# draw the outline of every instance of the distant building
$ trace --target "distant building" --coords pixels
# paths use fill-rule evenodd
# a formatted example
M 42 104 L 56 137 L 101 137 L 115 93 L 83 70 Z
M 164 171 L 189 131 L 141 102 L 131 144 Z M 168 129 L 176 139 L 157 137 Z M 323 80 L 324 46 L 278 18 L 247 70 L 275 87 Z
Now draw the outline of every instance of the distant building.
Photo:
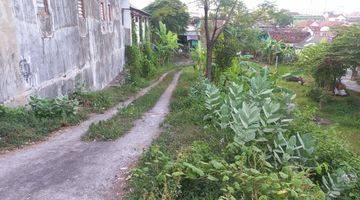
M 341 22 L 345 23 L 347 20 L 348 19 L 344 16 L 346 15 L 340 14 L 335 14 L 332 12 L 325 12 L 323 15 L 325 19 L 325 21 L 336 22 Z
M 347 23 L 350 25 L 360 25 L 360 16 L 351 16 L 347 18 Z
M 334 28 L 340 26 L 346 25 L 346 23 L 338 21 L 312 21 L 308 20 L 310 21 L 303 21 L 296 24 L 295 23 L 295 27 L 301 29 L 301 30 L 309 32 L 311 36 L 307 40 L 302 43 L 299 44 L 299 46 L 306 46 L 311 44 L 315 44 L 325 40 L 330 42 L 335 36 L 334 32 L 331 30 Z
M 295 24 L 301 21 L 325 21 L 325 20 L 324 16 L 318 15 L 295 15 L 294 14 L 293 19 L 294 24 Z
M 183 45 L 183 49 L 186 51 L 187 51 L 192 48 L 196 48 L 200 40 L 200 36 L 201 22 L 200 18 L 196 17 L 193 17 L 190 22 L 187 28 L 185 33 L 179 35 L 179 43 Z
M 301 47 L 302 46 L 298 44 L 301 44 L 307 39 L 312 36 L 311 35 L 309 32 L 298 29 L 290 28 L 274 28 L 266 30 L 266 31 L 270 37 L 278 41 L 284 42 L 284 43 L 294 47 L 297 48 Z

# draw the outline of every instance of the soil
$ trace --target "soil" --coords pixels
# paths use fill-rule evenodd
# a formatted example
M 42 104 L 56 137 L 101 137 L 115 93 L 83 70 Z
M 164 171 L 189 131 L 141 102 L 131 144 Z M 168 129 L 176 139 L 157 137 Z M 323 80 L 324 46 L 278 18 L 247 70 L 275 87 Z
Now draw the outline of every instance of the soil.
M 47 141 L 13 152 L 8 153 L 0 156 L 0 194 L 1 200 L 20 200 L 24 199 L 39 200 L 83 200 L 120 199 L 122 195 L 121 191 L 114 194 L 113 190 L 114 186 L 125 185 L 126 177 L 129 170 L 137 161 L 145 149 L 151 145 L 152 140 L 158 136 L 161 132 L 159 126 L 163 121 L 169 110 L 169 105 L 172 93 L 177 85 L 180 73 L 176 73 L 173 81 L 160 98 L 156 105 L 148 112 L 144 114 L 142 119 L 136 121 L 132 130 L 122 137 L 115 141 L 109 142 L 93 142 L 87 143 L 82 141 L 81 138 L 87 131 L 91 124 L 113 117 L 119 109 L 128 105 L 138 98 L 144 95 L 160 82 L 164 79 L 165 74 L 156 82 L 150 86 L 142 90 L 133 97 L 102 114 L 92 116 L 86 121 L 77 126 L 67 128 L 58 132 L 51 138 Z M 117 190 L 122 191 L 122 186 Z

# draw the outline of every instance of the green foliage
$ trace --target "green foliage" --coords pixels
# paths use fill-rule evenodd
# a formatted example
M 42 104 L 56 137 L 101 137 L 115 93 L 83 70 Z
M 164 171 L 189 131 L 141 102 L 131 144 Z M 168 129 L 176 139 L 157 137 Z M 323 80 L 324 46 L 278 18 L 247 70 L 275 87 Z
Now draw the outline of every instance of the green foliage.
M 337 30 L 337 36 L 335 37 L 333 42 L 329 44 L 324 42 L 310 47 L 305 48 L 300 54 L 299 57 L 298 65 L 306 69 L 311 72 L 316 82 L 317 86 L 322 87 L 326 87 L 330 89 L 334 88 L 335 84 L 345 73 L 345 69 L 349 68 L 353 68 L 359 65 L 360 63 L 358 58 L 360 54 L 359 48 L 360 34 L 360 30 L 359 26 L 352 26 L 346 27 Z
M 29 104 L 36 117 L 41 118 L 61 118 L 65 119 L 69 117 L 75 117 L 78 111 L 79 101 L 70 99 L 66 96 L 62 98 L 52 99 L 40 99 L 36 97 L 30 97 L 30 101 Z
M 320 88 L 316 87 L 312 87 L 308 92 L 308 94 L 307 94 L 310 98 L 316 102 L 317 102 L 321 103 L 319 102 L 326 103 L 328 101 L 328 97 L 326 92 L 324 92 L 324 90 Z
M 280 27 L 284 27 L 289 26 L 293 24 L 293 18 L 290 13 L 290 11 L 282 9 L 279 12 L 275 13 L 274 17 L 277 25 Z
M 276 56 L 280 56 L 283 50 L 283 43 L 277 41 L 269 37 L 268 37 L 263 48 L 263 52 L 262 52 L 265 57 L 266 55 L 267 61 L 267 63 L 270 65 L 272 65 Z
M 292 25 L 293 21 L 293 17 L 291 15 L 289 11 L 284 9 L 278 10 L 277 6 L 273 2 L 267 1 L 263 3 L 258 5 L 258 7 L 253 14 L 256 19 L 260 20 L 264 23 L 267 23 L 275 26 L 284 27 Z
M 147 12 L 151 14 L 151 23 L 153 27 L 158 28 L 159 28 L 159 22 L 163 22 L 168 28 L 171 32 L 178 34 L 184 33 L 187 27 L 190 16 L 188 12 L 186 4 L 183 3 L 179 0 L 156 0 L 145 8 L 143 9 Z
M 15 108 L 10 108 L 0 105 L 0 149 L 9 149 L 22 146 L 32 142 L 38 141 L 44 139 L 51 132 L 63 126 L 76 124 L 85 118 L 85 117 L 83 112 L 78 112 L 78 104 L 76 100 L 70 100 L 66 98 L 53 100 L 38 99 L 33 97 L 30 109 L 27 109 L 23 107 Z
M 215 44 L 214 51 L 215 59 L 215 63 L 219 69 L 220 70 L 222 71 L 227 68 L 231 66 L 232 63 L 231 63 L 233 59 L 237 57 L 240 49 L 240 44 L 237 38 L 231 35 L 223 33 L 218 39 Z
M 332 90 L 335 86 L 336 82 L 341 79 L 341 77 L 345 75 L 346 71 L 346 66 L 339 59 L 339 57 L 336 57 L 333 53 L 329 52 L 325 55 L 325 56 L 320 64 L 315 69 L 313 76 L 315 80 L 317 85 L 321 87 L 327 87 Z
M 180 127 L 192 120 L 194 124 L 205 127 L 201 132 L 208 132 L 190 145 L 187 141 L 184 146 L 178 145 L 178 150 L 168 154 L 167 150 L 172 145 L 171 140 L 166 146 L 154 147 L 147 153 L 141 166 L 134 171 L 133 177 L 137 186 L 136 192 L 137 200 L 140 194 L 142 199 L 319 199 L 332 198 L 347 199 L 356 197 L 358 188 L 357 161 L 350 161 L 353 157 L 342 146 L 331 139 L 311 122 L 312 116 L 298 110 L 293 111 L 292 102 L 294 95 L 286 89 L 278 87 L 277 83 L 281 77 L 255 65 L 248 64 L 242 66 L 242 72 L 232 81 L 222 87 L 214 85 L 202 80 L 191 89 L 188 97 L 184 97 L 186 106 L 178 108 L 172 113 L 185 112 L 185 116 L 181 115 L 173 122 L 171 130 L 175 131 L 174 135 L 181 135 L 177 131 L 184 133 L 188 137 L 187 129 Z M 205 108 L 207 111 L 193 112 L 194 108 Z M 189 117 L 194 116 L 205 115 L 204 120 L 198 118 Z M 214 137 L 212 140 L 204 139 L 210 135 Z
M 157 66 L 157 59 L 155 54 L 152 49 L 151 44 L 152 43 L 148 42 L 143 45 L 143 54 L 142 65 L 141 73 L 142 77 L 148 77 L 153 76 L 156 70 Z
M 337 30 L 336 29 L 337 35 L 333 42 L 331 46 L 331 50 L 334 54 L 345 66 L 349 68 L 353 68 L 359 66 L 360 66 L 360 58 L 359 60 L 360 54 L 360 25 L 355 25 L 347 27 L 342 27 Z
M 141 71 L 140 67 L 142 66 L 142 53 L 137 45 L 133 45 L 131 46 L 126 46 L 126 51 L 125 49 L 126 54 L 126 58 L 127 62 L 126 64 L 129 71 L 130 76 L 128 81 L 133 82 L 134 82 L 139 79 L 140 74 L 141 76 Z
M 311 75 L 321 63 L 327 51 L 328 51 L 329 45 L 327 42 L 322 42 L 316 45 L 312 45 L 304 48 L 299 54 L 299 59 L 296 64 L 297 67 L 304 69 L 307 74 Z
M 134 82 L 139 81 L 139 77 L 146 78 L 153 76 L 158 68 L 158 61 L 156 56 L 152 49 L 151 44 L 150 42 L 147 42 L 145 43 L 139 47 L 138 45 L 127 46 L 126 48 L 127 68 L 129 71 L 130 78 L 129 76 L 128 81 L 130 82 Z
M 159 62 L 161 65 L 169 62 L 170 58 L 172 57 L 179 47 L 177 34 L 176 34 L 172 32 L 167 29 L 166 25 L 161 22 L 159 22 L 159 29 L 156 30 L 156 34 L 158 38 L 155 43 L 157 50 Z
M 192 59 L 195 64 L 194 66 L 197 71 L 203 71 L 204 65 L 205 67 L 206 59 L 206 53 L 202 46 L 200 42 L 198 42 L 198 46 L 194 49 L 191 50 L 190 54 Z
M 165 90 L 171 81 L 173 77 L 169 74 L 164 81 L 150 91 L 150 92 L 134 101 L 133 103 L 125 108 L 121 109 L 117 115 L 111 119 L 94 124 L 91 125 L 89 129 L 89 134 L 85 136 L 84 140 L 100 140 L 105 141 L 112 140 L 116 139 L 125 133 L 133 126 L 133 122 L 138 119 L 155 104 L 161 95 Z

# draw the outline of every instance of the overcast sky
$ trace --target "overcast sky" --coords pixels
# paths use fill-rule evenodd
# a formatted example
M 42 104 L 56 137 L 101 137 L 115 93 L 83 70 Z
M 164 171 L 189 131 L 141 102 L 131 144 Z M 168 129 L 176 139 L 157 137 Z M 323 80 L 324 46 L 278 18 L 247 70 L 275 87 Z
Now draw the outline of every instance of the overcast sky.
M 299 12 L 305 14 L 320 14 L 326 11 L 333 11 L 343 13 L 360 12 L 360 0 L 273 0 L 279 7 L 293 11 Z M 155 0 L 130 0 L 130 2 L 138 8 L 142 8 Z M 251 9 L 255 7 L 259 4 L 263 2 L 263 0 L 243 0 L 247 7 Z M 189 11 L 195 12 L 196 4 L 193 4 L 194 0 L 181 0 L 186 3 L 188 3 Z

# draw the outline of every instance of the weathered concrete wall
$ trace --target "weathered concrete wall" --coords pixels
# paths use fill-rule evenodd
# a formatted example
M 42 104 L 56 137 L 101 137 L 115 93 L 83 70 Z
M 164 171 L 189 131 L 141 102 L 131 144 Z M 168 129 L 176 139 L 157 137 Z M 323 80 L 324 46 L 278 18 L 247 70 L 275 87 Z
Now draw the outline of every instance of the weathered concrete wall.
M 44 11 L 41 5 L 42 0 L 1 0 L 0 7 L 0 102 L 11 105 L 25 104 L 29 96 L 34 95 L 51 98 L 67 94 L 74 89 L 77 83 L 84 84 L 89 90 L 96 90 L 104 88 L 109 82 L 123 70 L 125 45 L 125 29 L 122 23 L 122 5 L 126 5 L 127 0 L 83 0 L 85 18 L 79 17 L 78 0 L 48 0 L 48 14 Z M 102 15 L 99 3 L 103 1 L 104 9 Z

